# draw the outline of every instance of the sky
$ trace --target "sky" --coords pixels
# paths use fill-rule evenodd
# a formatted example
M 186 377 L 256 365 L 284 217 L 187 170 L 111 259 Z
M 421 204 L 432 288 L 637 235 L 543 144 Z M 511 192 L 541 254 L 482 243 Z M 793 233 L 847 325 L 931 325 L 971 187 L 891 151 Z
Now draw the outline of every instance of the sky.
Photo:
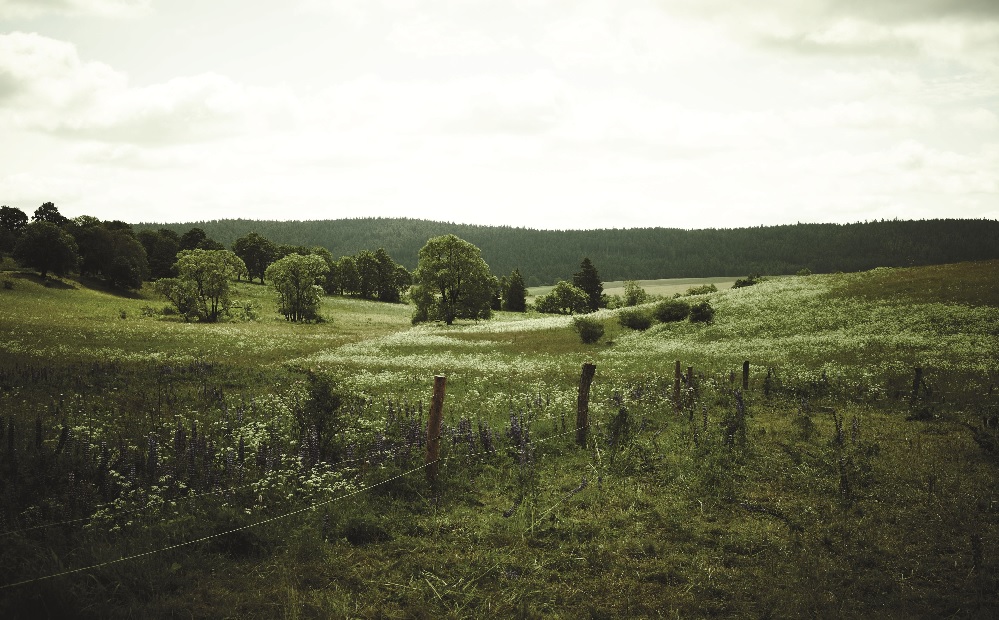
M 397 217 L 558 230 L 637 227 L 712 228 L 888 219 L 999 218 L 999 1 L 990 0 L 332 0 L 0 0 L 0 203 L 31 212 L 44 202 L 54 202 L 62 214 L 132 222 L 182 222 L 234 218 L 285 220 Z

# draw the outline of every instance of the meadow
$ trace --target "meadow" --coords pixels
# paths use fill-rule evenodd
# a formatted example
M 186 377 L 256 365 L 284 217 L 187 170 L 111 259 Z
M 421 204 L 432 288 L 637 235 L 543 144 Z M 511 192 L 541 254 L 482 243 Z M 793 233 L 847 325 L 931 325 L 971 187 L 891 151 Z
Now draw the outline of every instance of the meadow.
M 370 618 L 440 617 L 608 618 L 627 617 L 993 617 L 999 614 L 996 553 L 999 536 L 999 261 L 769 279 L 759 284 L 705 295 L 717 312 L 712 324 L 670 323 L 635 332 L 619 325 L 617 309 L 596 312 L 607 332 L 595 345 L 582 344 L 568 317 L 500 312 L 490 321 L 411 326 L 411 306 L 326 297 L 320 323 L 292 324 L 279 317 L 270 288 L 241 282 L 233 320 L 216 324 L 184 323 L 147 288 L 129 298 L 82 283 L 6 271 L 0 278 L 0 616 L 18 617 L 333 617 Z M 427 414 L 435 374 L 447 377 L 438 477 L 428 480 L 424 459 Z M 584 445 L 576 442 L 577 385 L 584 362 L 596 364 Z M 650 294 L 681 292 L 698 282 L 647 282 Z M 673 368 L 678 360 L 685 374 L 678 391 Z

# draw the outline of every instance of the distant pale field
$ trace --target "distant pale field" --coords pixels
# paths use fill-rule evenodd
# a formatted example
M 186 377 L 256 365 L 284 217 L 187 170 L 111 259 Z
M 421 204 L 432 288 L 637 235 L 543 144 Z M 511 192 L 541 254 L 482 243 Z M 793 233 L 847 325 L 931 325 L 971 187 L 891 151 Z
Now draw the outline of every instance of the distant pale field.
M 725 277 L 709 277 L 707 278 L 686 278 L 637 280 L 641 287 L 648 293 L 654 295 L 671 296 L 685 293 L 689 288 L 713 283 L 720 290 L 730 289 L 737 278 Z M 603 292 L 608 295 L 624 295 L 624 281 L 608 281 L 603 283 Z M 543 286 L 528 288 L 529 298 L 546 294 L 552 290 L 554 286 Z

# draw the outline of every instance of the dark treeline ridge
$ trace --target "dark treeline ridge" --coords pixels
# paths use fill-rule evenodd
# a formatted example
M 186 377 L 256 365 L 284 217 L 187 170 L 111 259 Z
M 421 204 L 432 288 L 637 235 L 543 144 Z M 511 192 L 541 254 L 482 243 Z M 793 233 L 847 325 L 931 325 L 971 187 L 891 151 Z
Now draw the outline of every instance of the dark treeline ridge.
M 254 231 L 278 244 L 327 247 L 335 256 L 350 255 L 366 249 L 383 248 L 410 271 L 416 267 L 418 251 L 432 237 L 453 233 L 479 247 L 493 273 L 504 274 L 519 268 L 529 286 L 548 284 L 571 277 L 584 257 L 590 258 L 604 280 L 729 276 L 757 273 L 771 275 L 792 274 L 804 269 L 817 273 L 860 271 L 877 267 L 902 267 L 999 258 L 999 221 L 958 219 L 876 221 L 848 224 L 802 224 L 731 229 L 709 229 L 693 230 L 657 228 L 577 230 L 541 230 L 504 226 L 482 226 L 403 218 L 360 218 L 352 219 L 305 221 L 269 221 L 238 219 L 162 224 L 136 223 L 135 230 L 168 228 L 181 234 L 196 226 L 227 246 L 240 236 Z

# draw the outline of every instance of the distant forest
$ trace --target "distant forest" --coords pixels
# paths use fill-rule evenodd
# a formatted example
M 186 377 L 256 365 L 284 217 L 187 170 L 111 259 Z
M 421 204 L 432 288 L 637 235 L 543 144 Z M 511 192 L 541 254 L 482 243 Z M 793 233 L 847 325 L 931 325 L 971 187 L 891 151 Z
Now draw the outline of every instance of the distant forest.
M 416 267 L 418 252 L 431 237 L 453 233 L 477 246 L 494 274 L 503 275 L 519 269 L 530 287 L 572 278 L 584 256 L 590 258 L 604 281 L 631 279 L 793 274 L 805 268 L 816 273 L 859 271 L 881 266 L 900 267 L 999 258 L 999 221 L 946 219 L 909 221 L 878 221 L 849 224 L 803 224 L 733 229 L 691 230 L 656 228 L 551 231 L 522 228 L 468 225 L 404 218 L 360 218 L 312 221 L 264 221 L 237 219 L 166 224 L 142 223 L 134 225 L 136 230 L 168 228 L 182 234 L 194 227 L 202 228 L 209 236 L 229 247 L 239 237 L 253 231 L 278 244 L 326 247 L 337 257 L 382 248 L 410 271 Z

